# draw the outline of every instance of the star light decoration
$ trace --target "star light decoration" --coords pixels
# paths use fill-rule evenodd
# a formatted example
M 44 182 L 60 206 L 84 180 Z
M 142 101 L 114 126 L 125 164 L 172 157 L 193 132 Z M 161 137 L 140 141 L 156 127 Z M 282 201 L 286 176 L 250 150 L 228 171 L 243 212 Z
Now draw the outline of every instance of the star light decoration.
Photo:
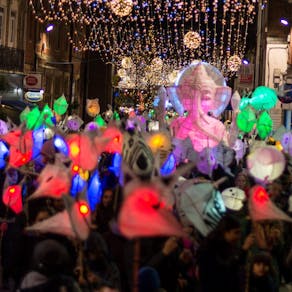
M 68 33 L 69 39 L 76 51 L 83 51 L 90 50 L 98 52 L 102 60 L 115 63 L 120 62 L 121 56 L 131 56 L 139 52 L 155 51 L 155 56 L 151 56 L 148 62 L 155 57 L 161 58 L 164 64 L 167 63 L 179 70 L 196 59 L 203 60 L 219 68 L 225 76 L 234 74 L 239 59 L 242 59 L 245 53 L 248 30 L 250 24 L 254 21 L 259 0 L 228 0 L 222 1 L 214 0 L 169 0 L 165 1 L 153 0 L 76 0 L 29 0 L 30 6 L 35 17 L 41 22 L 58 21 L 68 24 L 73 24 L 73 33 Z M 236 61 L 232 56 L 237 56 Z M 266 0 L 260 2 L 266 4 Z

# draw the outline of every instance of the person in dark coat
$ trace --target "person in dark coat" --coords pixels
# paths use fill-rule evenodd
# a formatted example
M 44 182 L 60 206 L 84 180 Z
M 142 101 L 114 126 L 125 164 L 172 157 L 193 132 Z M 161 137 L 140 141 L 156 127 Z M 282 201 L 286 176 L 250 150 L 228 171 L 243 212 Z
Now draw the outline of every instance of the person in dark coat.
M 210 292 L 219 291 L 230 292 L 241 291 L 241 283 L 240 279 L 241 271 L 241 266 L 244 265 L 245 255 L 246 251 L 252 246 L 254 239 L 252 234 L 249 235 L 244 242 L 243 246 L 240 249 L 239 246 L 241 235 L 240 223 L 238 219 L 231 215 L 225 215 L 214 230 L 208 234 L 208 235 L 203 241 L 198 251 L 198 265 L 199 279 L 202 292 Z

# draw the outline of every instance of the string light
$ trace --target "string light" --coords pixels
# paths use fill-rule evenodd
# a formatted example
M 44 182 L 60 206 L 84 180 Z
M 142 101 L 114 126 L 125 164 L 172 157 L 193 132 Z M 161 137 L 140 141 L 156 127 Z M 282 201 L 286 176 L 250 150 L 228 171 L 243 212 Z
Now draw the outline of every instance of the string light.
M 240 57 L 236 55 L 234 55 L 230 57 L 227 62 L 228 69 L 232 72 L 237 72 L 239 69 L 241 65 L 242 61 Z
M 140 52 L 151 52 L 145 60 L 145 54 L 141 57 L 147 64 L 155 58 L 160 58 L 163 62 L 163 67 L 167 65 L 175 71 L 189 64 L 196 59 L 204 60 L 220 69 L 224 75 L 234 74 L 236 66 L 228 66 L 228 60 L 237 55 L 241 60 L 245 54 L 247 34 L 249 25 L 254 22 L 258 0 L 227 0 L 223 1 L 213 0 L 170 0 L 166 1 L 152 0 L 113 0 L 109 1 L 93 0 L 31 0 L 29 2 L 36 19 L 41 22 L 59 21 L 73 24 L 73 34 L 68 33 L 68 37 L 75 50 L 80 52 L 90 50 L 98 52 L 104 62 L 121 63 L 121 56 L 130 57 Z

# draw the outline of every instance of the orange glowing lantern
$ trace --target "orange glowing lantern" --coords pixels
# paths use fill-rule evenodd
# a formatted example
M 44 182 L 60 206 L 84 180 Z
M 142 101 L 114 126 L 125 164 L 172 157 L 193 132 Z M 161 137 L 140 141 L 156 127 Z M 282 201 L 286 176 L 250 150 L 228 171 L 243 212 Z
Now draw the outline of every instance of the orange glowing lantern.
M 23 209 L 22 200 L 22 196 L 21 192 L 22 190 L 21 186 L 17 185 L 11 185 L 4 191 L 2 199 L 4 204 L 10 208 L 17 214 L 19 214 Z

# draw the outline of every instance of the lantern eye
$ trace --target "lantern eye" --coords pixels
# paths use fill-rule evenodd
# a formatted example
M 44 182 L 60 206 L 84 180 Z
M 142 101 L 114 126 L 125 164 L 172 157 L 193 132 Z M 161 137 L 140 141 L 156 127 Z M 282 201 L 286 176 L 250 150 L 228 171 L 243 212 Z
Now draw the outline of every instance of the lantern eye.
M 89 213 L 89 209 L 87 205 L 85 203 L 81 203 L 79 206 L 79 210 L 82 215 L 87 215 Z
M 77 173 L 79 170 L 79 166 L 77 165 L 73 165 L 72 170 L 73 172 Z
M 10 187 L 9 189 L 9 193 L 12 194 L 14 194 L 16 190 L 14 187 Z
M 79 146 L 75 143 L 72 143 L 70 146 L 70 151 L 72 156 L 75 157 L 79 154 L 80 150 Z

